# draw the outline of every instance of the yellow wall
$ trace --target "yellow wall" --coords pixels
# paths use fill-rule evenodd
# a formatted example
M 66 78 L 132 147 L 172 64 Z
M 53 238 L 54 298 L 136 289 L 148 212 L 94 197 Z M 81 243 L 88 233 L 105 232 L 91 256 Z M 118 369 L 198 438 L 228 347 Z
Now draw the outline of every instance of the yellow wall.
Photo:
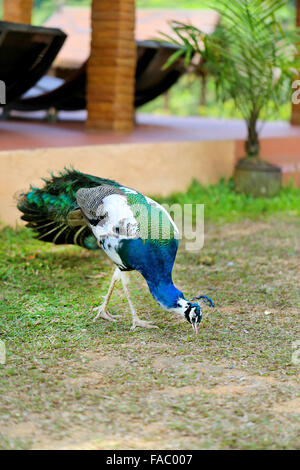
M 28 190 L 30 184 L 38 186 L 42 185 L 41 177 L 47 177 L 49 171 L 61 170 L 72 165 L 75 169 L 99 176 L 114 179 L 125 185 L 132 187 L 148 195 L 167 195 L 175 191 L 185 191 L 194 177 L 204 184 L 217 182 L 221 177 L 228 177 L 232 174 L 235 161 L 235 142 L 229 141 L 201 142 L 184 142 L 133 144 L 109 145 L 6 151 L 0 152 L 0 222 L 14 226 L 20 221 L 15 199 L 20 192 Z

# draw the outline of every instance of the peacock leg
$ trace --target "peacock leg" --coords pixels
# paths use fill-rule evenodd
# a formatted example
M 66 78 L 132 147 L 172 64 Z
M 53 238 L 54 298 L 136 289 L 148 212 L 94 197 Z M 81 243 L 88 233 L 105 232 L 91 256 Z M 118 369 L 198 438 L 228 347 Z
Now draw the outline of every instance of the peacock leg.
M 137 315 L 134 308 L 130 295 L 128 288 L 128 278 L 127 273 L 123 272 L 121 272 L 121 279 L 124 291 L 127 298 L 132 316 L 133 321 L 132 325 L 131 330 L 135 329 L 138 325 L 140 327 L 151 328 L 158 328 L 158 327 L 149 322 L 141 320 Z
M 118 267 L 117 267 L 114 272 L 111 281 L 108 292 L 107 293 L 105 297 L 104 295 L 104 302 L 99 306 L 94 308 L 93 310 L 98 312 L 97 313 L 97 314 L 93 320 L 94 321 L 95 321 L 100 317 L 110 321 L 116 321 L 117 316 L 113 316 L 108 313 L 107 308 L 109 301 L 115 285 L 118 280 L 119 282 L 120 278 L 121 272 Z

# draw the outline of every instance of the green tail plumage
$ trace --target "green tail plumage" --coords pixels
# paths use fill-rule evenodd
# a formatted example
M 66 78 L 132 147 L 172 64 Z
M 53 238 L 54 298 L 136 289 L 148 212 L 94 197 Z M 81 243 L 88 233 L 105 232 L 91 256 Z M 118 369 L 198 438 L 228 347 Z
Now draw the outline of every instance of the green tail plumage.
M 31 186 L 30 191 L 20 196 L 17 206 L 19 210 L 23 213 L 21 219 L 27 222 L 26 226 L 33 229 L 38 239 L 56 244 L 75 244 L 90 249 L 99 249 L 96 240 L 87 225 L 75 226 L 68 225 L 68 216 L 70 212 L 76 208 L 76 192 L 81 188 L 90 188 L 98 186 L 102 184 L 108 184 L 118 187 L 118 183 L 113 181 L 81 173 L 75 170 L 66 170 L 57 176 L 51 175 L 50 179 L 43 179 L 45 185 L 40 189 Z

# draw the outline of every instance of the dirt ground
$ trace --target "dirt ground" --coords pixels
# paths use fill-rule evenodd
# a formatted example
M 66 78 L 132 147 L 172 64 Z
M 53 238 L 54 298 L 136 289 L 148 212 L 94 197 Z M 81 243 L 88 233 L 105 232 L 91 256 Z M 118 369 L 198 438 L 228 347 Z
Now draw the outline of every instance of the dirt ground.
M 110 312 L 124 315 L 115 325 L 102 320 L 92 324 L 90 313 L 108 287 L 112 266 L 104 256 L 71 247 L 54 247 L 33 240 L 22 231 L 18 233 L 5 230 L 1 235 L 1 308 L 0 337 L 7 346 L 7 363 L 0 366 L 0 449 L 300 449 L 300 374 L 297 351 L 300 346 L 299 316 L 300 306 L 300 222 L 292 218 L 259 222 L 249 222 L 221 225 L 211 224 L 206 227 L 205 246 L 201 253 L 179 251 L 174 272 L 174 283 L 189 297 L 202 294 L 211 296 L 217 305 L 214 309 L 204 308 L 203 322 L 197 337 L 186 322 L 160 309 L 151 298 L 144 282 L 138 274 L 132 273 L 131 289 L 135 305 L 143 319 L 151 320 L 159 326 L 158 330 L 130 330 L 129 310 L 119 285 L 112 299 Z

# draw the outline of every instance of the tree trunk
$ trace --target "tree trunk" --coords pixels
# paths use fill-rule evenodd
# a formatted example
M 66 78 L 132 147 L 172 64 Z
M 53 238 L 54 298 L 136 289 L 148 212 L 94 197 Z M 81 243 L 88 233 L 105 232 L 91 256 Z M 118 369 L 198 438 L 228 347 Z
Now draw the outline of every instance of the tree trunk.
M 32 13 L 33 5 L 33 0 L 3 0 L 3 21 L 7 21 L 20 23 L 31 24 Z
M 248 122 L 248 134 L 247 139 L 245 144 L 246 156 L 257 158 L 259 158 L 260 145 L 257 130 L 257 123 L 258 117 L 257 112 L 253 111 L 250 119 Z
M 91 129 L 107 129 L 115 131 L 131 131 L 134 123 L 134 102 L 136 58 L 137 54 L 135 38 L 135 0 L 92 0 L 92 22 L 91 53 L 88 65 L 87 103 L 88 113 L 87 127 Z
M 292 111 L 291 124 L 296 125 L 300 125 L 300 104 L 293 104 L 292 107 Z M 296 16 L 296 23 L 297 27 L 300 27 L 300 0 L 296 0 L 297 15 Z M 300 81 L 300 74 L 298 78 Z

